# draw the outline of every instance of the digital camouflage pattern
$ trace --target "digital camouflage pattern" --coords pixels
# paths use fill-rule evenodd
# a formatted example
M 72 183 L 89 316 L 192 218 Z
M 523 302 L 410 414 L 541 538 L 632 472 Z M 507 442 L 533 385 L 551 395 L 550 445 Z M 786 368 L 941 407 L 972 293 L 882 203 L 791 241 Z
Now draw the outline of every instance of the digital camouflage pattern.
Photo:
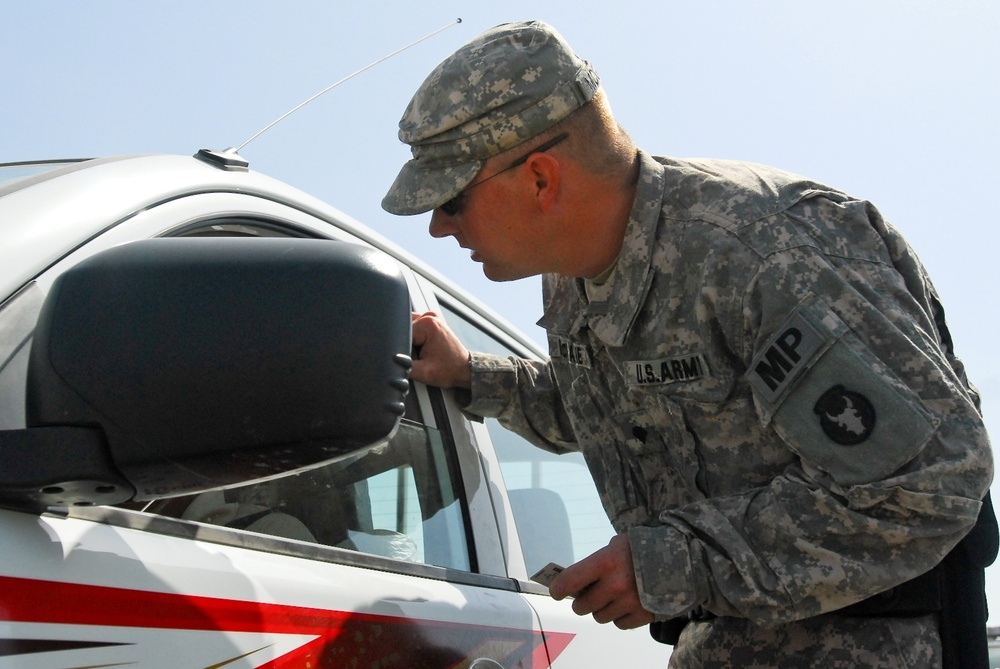
M 583 452 L 616 530 L 628 533 L 643 606 L 663 619 L 684 615 L 698 607 L 723 618 L 688 626 L 674 652 L 693 666 L 933 666 L 940 652 L 933 617 L 902 620 L 849 618 L 829 613 L 911 579 L 934 566 L 973 525 L 992 476 L 992 455 L 975 394 L 951 348 L 940 305 L 929 279 L 908 245 L 872 205 L 811 181 L 762 166 L 723 161 L 686 161 L 641 155 L 641 174 L 621 256 L 606 285 L 588 287 L 579 279 L 546 275 L 544 285 L 550 360 L 546 363 L 474 354 L 470 414 L 494 417 L 544 449 Z M 890 627 L 902 651 L 931 662 L 910 664 L 885 649 Z M 791 638 L 802 652 L 794 664 L 781 663 Z M 850 657 L 855 663 L 822 662 Z
M 745 619 L 721 618 L 711 622 L 694 622 L 684 629 L 683 643 L 679 643 L 671 657 L 671 666 L 687 669 L 730 669 L 734 667 L 774 667 L 778 669 L 822 669 L 839 668 L 862 669 L 898 669 L 941 668 L 942 656 L 934 617 L 854 618 L 828 615 L 771 628 L 756 626 Z
M 545 23 L 535 21 L 505 24 L 487 31 L 443 61 L 429 75 L 412 98 L 399 123 L 399 140 L 410 145 L 413 158 L 405 164 L 382 202 L 383 208 L 393 214 L 410 215 L 430 211 L 459 194 L 474 178 L 487 158 L 512 148 L 550 128 L 593 97 L 600 83 L 595 69 L 575 55 L 560 35 Z

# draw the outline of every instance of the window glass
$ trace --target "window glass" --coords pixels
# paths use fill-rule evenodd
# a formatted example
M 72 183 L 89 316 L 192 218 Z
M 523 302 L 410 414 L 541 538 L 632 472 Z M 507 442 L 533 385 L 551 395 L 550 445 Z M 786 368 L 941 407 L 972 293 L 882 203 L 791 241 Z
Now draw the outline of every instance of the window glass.
M 45 161 L 8 163 L 0 164 L 0 189 L 11 192 L 20 186 L 13 186 L 17 181 L 25 180 L 79 162 L 75 160 L 65 161 Z
M 405 419 L 391 440 L 364 452 L 300 473 L 246 486 L 153 502 L 145 510 L 149 512 L 405 560 L 466 570 L 470 568 L 462 511 L 449 471 L 443 443 L 436 429 Z
M 497 453 L 529 574 L 533 573 L 549 562 L 568 565 L 607 545 L 614 532 L 607 518 L 592 478 L 581 453 L 557 455 L 536 447 L 521 437 L 503 427 L 494 419 L 486 419 L 485 423 Z M 514 355 L 513 350 L 443 303 L 442 312 L 448 323 L 465 346 L 473 350 L 500 355 Z

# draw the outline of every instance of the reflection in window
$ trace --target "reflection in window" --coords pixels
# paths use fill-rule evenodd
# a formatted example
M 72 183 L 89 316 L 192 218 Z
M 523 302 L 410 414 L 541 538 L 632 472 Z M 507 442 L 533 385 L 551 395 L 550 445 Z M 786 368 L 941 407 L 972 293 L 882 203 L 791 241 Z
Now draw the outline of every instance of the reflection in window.
M 568 565 L 607 545 L 614 532 L 607 518 L 592 478 L 581 453 L 557 455 L 533 446 L 524 439 L 504 428 L 494 419 L 486 419 L 486 424 L 500 463 L 528 572 L 533 573 L 549 562 Z M 442 312 L 449 325 L 468 349 L 505 356 L 516 353 L 443 303 Z
M 405 419 L 391 440 L 362 453 L 300 473 L 245 486 L 155 502 L 146 511 L 218 525 L 369 553 L 398 559 L 468 570 L 471 566 L 466 545 L 463 515 L 446 463 L 444 445 L 437 430 Z

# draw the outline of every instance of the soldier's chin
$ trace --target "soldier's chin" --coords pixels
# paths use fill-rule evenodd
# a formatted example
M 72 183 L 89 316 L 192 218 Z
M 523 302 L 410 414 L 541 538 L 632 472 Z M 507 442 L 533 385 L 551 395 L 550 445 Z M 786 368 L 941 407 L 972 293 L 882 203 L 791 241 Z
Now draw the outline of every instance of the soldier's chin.
M 496 282 L 501 282 L 514 281 L 532 276 L 532 273 L 509 267 L 498 267 L 480 259 L 476 261 L 481 263 L 484 275 L 490 280 Z

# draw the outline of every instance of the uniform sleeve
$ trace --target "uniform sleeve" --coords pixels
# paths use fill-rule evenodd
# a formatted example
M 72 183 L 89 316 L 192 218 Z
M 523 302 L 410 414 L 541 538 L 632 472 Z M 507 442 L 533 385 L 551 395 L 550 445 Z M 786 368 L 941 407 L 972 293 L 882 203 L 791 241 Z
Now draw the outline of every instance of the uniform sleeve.
M 761 624 L 775 624 L 836 610 L 903 583 L 934 567 L 973 526 L 992 478 L 992 455 L 976 396 L 954 356 L 933 287 L 908 248 L 867 203 L 822 201 L 806 203 L 787 215 L 802 219 L 791 224 L 840 229 L 841 243 L 789 245 L 762 258 L 748 282 L 739 318 L 742 330 L 726 333 L 746 364 L 745 384 L 765 432 L 794 453 L 793 464 L 766 486 L 742 494 L 704 500 L 662 513 L 662 525 L 628 530 L 643 604 L 654 613 L 673 617 L 700 605 L 715 614 L 747 617 Z
M 536 446 L 557 453 L 579 450 L 548 363 L 515 357 L 504 357 L 474 352 L 471 356 L 472 383 L 468 404 L 462 409 L 473 416 L 497 418 L 504 427 L 520 435 Z

